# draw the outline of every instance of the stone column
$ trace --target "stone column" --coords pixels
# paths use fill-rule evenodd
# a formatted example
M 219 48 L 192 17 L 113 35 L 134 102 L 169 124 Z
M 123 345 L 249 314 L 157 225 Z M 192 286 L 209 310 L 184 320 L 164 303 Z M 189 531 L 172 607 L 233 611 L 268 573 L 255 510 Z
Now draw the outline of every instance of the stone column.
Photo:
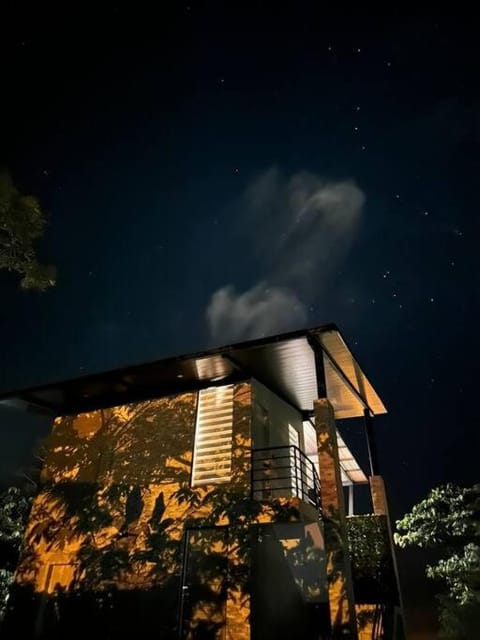
M 383 477 L 379 475 L 375 475 L 369 477 L 373 509 L 374 514 L 377 515 L 389 516 L 388 507 Z
M 232 460 L 230 490 L 235 492 L 235 494 L 250 497 L 251 491 L 251 474 L 252 424 L 252 391 L 250 382 L 234 384 L 233 399 L 232 436 Z
M 330 611 L 333 638 L 341 638 L 358 639 L 351 567 L 348 549 L 344 497 L 340 470 L 338 448 L 333 407 L 327 398 L 314 401 L 315 424 L 318 446 L 322 504 L 325 527 L 325 539 Z

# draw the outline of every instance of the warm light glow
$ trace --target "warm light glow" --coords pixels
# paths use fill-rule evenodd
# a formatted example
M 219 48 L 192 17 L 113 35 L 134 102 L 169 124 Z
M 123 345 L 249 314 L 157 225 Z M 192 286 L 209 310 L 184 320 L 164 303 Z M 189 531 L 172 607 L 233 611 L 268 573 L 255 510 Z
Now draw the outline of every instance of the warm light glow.
M 230 482 L 231 478 L 233 400 L 233 384 L 206 389 L 199 392 L 199 400 L 196 425 L 195 442 L 193 460 L 192 486 L 199 486 L 212 483 Z

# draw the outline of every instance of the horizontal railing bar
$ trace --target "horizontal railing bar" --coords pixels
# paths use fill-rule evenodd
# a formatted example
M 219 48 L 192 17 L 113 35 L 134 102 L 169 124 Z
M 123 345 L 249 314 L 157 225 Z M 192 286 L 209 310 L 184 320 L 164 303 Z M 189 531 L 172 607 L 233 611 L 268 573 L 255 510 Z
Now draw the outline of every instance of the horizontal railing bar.
M 273 497 L 280 492 L 288 492 L 288 495 L 295 496 L 321 510 L 320 497 L 320 482 L 315 465 L 297 445 L 280 445 L 272 447 L 264 447 L 252 450 L 251 469 L 252 497 L 260 500 L 268 496 Z
M 288 476 L 281 476 L 265 478 L 261 478 L 253 479 L 253 482 L 266 482 L 270 481 L 287 480 L 295 480 L 295 478 L 290 475 Z

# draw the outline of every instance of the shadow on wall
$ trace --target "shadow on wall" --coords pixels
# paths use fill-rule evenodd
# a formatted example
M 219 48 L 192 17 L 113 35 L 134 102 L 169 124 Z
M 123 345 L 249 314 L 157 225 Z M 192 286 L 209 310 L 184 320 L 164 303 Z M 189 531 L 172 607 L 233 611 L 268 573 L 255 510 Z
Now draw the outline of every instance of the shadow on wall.
M 118 638 L 155 632 L 158 638 L 220 638 L 227 624 L 234 637 L 248 637 L 250 614 L 250 557 L 252 526 L 276 520 L 287 522 L 299 520 L 298 510 L 287 500 L 277 499 L 265 505 L 250 499 L 250 439 L 251 397 L 249 384 L 237 384 L 234 390 L 233 429 L 231 481 L 227 484 L 190 487 L 197 396 L 193 393 L 153 400 L 57 419 L 47 443 L 42 492 L 35 500 L 7 616 L 2 629 L 2 637 L 51 638 L 92 634 Z M 301 539 L 285 550 L 285 556 L 300 552 Z M 305 549 L 305 562 L 312 554 L 311 549 Z M 299 577 L 299 588 L 308 589 Z

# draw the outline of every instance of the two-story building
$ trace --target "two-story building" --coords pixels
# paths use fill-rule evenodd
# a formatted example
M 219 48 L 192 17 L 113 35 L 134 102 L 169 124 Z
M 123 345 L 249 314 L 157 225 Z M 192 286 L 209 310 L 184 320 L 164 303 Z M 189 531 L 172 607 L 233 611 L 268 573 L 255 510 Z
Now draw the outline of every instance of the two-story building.
M 45 445 L 41 490 L 34 502 L 2 637 L 59 638 L 91 635 L 108 638 L 153 637 L 176 640 L 246 640 L 342 638 L 401 638 L 401 606 L 383 481 L 376 466 L 371 419 L 387 411 L 335 326 L 328 325 L 8 394 L 1 402 L 24 410 L 48 412 L 54 417 L 52 431 Z M 335 419 L 364 418 L 371 466 L 368 475 L 361 469 L 337 427 Z M 371 484 L 373 515 L 354 516 L 353 493 L 358 484 Z

